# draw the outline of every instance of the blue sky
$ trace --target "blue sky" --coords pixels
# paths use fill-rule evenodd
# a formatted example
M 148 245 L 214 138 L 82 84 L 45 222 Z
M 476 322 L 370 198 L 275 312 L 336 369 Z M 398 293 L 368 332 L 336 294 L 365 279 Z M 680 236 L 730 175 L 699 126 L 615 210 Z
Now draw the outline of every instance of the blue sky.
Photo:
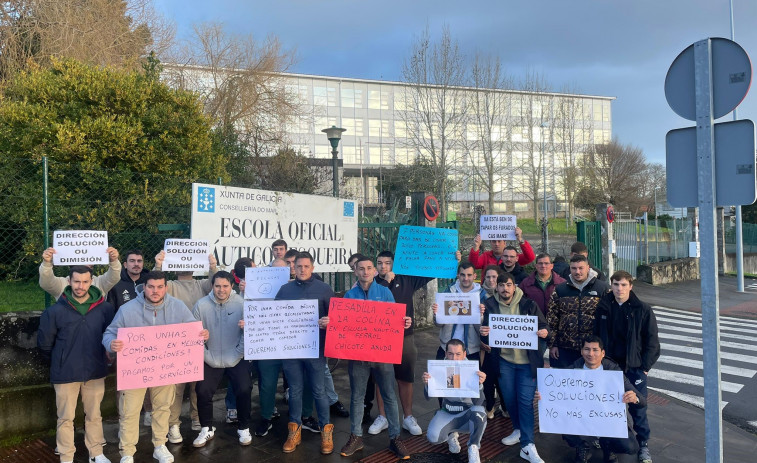
M 179 38 L 187 36 L 193 24 L 205 21 L 223 22 L 230 31 L 264 37 L 269 34 L 277 35 L 285 48 L 295 50 L 298 58 L 292 72 L 371 79 L 400 80 L 401 66 L 415 38 L 427 26 L 435 37 L 446 23 L 466 56 L 478 52 L 500 56 L 507 72 L 518 78 L 530 69 L 543 74 L 555 90 L 570 86 L 585 94 L 617 97 L 612 104 L 614 135 L 622 142 L 640 146 L 650 161 L 665 163 L 665 135 L 668 130 L 694 125 L 674 114 L 667 104 L 663 88 L 666 72 L 677 55 L 693 42 L 709 37 L 730 37 L 729 0 L 479 0 L 466 2 L 441 0 L 386 0 L 378 2 L 338 0 L 253 0 L 245 1 L 155 0 L 156 8 L 176 24 Z M 757 56 L 757 1 L 734 0 L 736 41 L 750 54 Z M 739 108 L 739 118 L 754 118 L 757 111 L 757 98 L 752 91 Z

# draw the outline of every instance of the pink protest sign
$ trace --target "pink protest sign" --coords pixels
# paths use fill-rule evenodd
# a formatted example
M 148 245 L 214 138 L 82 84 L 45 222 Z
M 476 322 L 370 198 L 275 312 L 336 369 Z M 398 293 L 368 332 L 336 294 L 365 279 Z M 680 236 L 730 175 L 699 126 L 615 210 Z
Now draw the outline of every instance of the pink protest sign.
M 123 390 L 152 387 L 203 380 L 204 342 L 199 333 L 203 330 L 201 321 L 187 323 L 128 328 L 119 328 L 117 339 L 124 341 L 124 348 L 118 353 L 117 366 L 117 390 Z

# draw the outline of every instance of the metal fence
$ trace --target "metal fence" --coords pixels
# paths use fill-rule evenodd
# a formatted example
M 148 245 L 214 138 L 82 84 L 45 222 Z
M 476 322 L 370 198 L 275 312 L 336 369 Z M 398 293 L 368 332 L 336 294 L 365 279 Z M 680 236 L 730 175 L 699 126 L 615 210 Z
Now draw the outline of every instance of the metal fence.
M 743 251 L 745 254 L 752 253 L 757 253 L 757 224 L 742 223 L 742 233 Z M 736 253 L 736 233 L 735 224 L 726 218 L 724 226 L 724 232 L 726 251 L 728 253 Z

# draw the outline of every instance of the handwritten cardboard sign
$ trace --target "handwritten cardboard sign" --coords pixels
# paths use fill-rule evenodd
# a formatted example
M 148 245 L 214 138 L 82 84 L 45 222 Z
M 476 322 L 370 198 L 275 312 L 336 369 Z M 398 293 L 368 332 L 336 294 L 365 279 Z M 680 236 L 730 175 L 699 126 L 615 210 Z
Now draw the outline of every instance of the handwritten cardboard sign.
M 56 230 L 53 235 L 53 248 L 57 251 L 53 255 L 53 265 L 84 265 L 109 264 L 109 257 L 107 252 L 108 244 L 108 236 L 107 231 L 89 230 Z
M 393 271 L 396 274 L 442 278 L 455 278 L 458 263 L 455 257 L 455 253 L 458 248 L 458 231 L 453 229 L 412 226 L 401 226 L 399 231 L 394 260 Z
M 538 318 L 534 316 L 517 315 L 489 314 L 489 320 L 490 332 L 489 336 L 490 346 L 500 348 L 514 348 L 532 350 L 538 350 Z
M 429 397 L 443 397 L 476 398 L 480 397 L 480 391 L 478 371 L 479 371 L 479 363 L 476 361 L 428 360 L 428 372 L 430 376 L 428 383 L 428 393 Z
M 516 240 L 515 229 L 517 226 L 517 217 L 513 215 L 482 215 L 480 218 L 480 234 L 482 240 Z
M 537 369 L 538 389 L 542 395 L 539 404 L 539 427 L 541 432 L 590 436 L 624 438 L 628 436 L 626 416 L 626 405 L 621 401 L 624 394 L 623 375 L 621 371 L 588 370 L 574 369 L 550 369 Z
M 117 390 L 123 390 L 177 384 L 202 380 L 204 375 L 204 341 L 199 335 L 203 329 L 201 321 L 187 323 L 127 328 L 119 328 L 117 339 L 124 341 L 124 348 L 118 353 L 117 364 Z
M 259 299 L 273 299 L 283 285 L 289 281 L 290 273 L 290 268 L 288 267 L 248 267 L 245 271 L 245 285 L 244 298 L 248 300 Z
M 436 298 L 436 302 L 438 306 L 438 310 L 436 314 L 436 322 L 440 324 L 481 324 L 480 297 L 479 292 L 475 291 L 465 293 L 437 293 Z
M 244 357 L 247 360 L 319 358 L 318 300 L 272 301 L 268 299 L 258 301 L 244 301 Z
M 162 267 L 163 271 L 202 271 L 207 272 L 209 269 L 209 241 L 205 240 L 179 239 L 166 239 L 164 245 L 165 257 Z
M 397 364 L 401 363 L 404 335 L 404 318 L 406 311 L 405 304 L 341 298 L 331 298 L 329 310 L 329 323 L 326 335 L 325 356 L 335 358 Z

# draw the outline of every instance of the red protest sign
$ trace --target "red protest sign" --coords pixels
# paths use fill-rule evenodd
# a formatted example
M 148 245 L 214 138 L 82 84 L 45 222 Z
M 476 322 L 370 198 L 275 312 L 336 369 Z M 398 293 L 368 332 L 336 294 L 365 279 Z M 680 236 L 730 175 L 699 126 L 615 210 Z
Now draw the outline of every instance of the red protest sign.
M 396 364 L 401 363 L 404 334 L 404 318 L 406 311 L 405 304 L 341 298 L 332 298 L 329 309 L 329 323 L 326 334 L 325 357 Z

